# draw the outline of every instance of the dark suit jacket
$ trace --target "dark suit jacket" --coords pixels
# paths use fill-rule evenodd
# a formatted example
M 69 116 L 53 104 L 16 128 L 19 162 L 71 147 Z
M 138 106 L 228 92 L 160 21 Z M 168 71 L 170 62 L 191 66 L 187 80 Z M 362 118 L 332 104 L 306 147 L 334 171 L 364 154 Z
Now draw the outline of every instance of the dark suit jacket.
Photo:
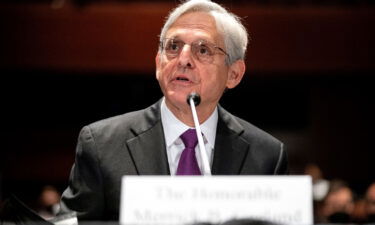
M 121 178 L 124 175 L 170 175 L 160 111 L 160 101 L 155 104 L 143 110 L 132 112 L 97 122 L 83 128 L 80 133 L 76 151 L 76 158 L 70 176 L 69 186 L 63 194 L 61 206 L 63 212 L 70 210 L 76 211 L 79 219 L 106 220 L 118 220 Z M 287 173 L 287 160 L 286 153 L 281 142 L 258 128 L 243 120 L 234 116 L 219 106 L 218 111 L 219 115 L 212 167 L 212 175 L 262 175 L 283 174 Z

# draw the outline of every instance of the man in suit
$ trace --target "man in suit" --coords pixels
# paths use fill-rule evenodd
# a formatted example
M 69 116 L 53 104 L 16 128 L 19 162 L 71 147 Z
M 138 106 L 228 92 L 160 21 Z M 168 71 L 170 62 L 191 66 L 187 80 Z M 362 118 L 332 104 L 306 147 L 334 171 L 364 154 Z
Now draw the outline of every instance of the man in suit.
M 192 0 L 182 4 L 170 14 L 161 32 L 159 50 L 156 56 L 156 76 L 165 97 L 146 109 L 103 120 L 84 127 L 81 132 L 77 146 L 76 160 L 71 172 L 69 186 L 63 194 L 61 206 L 64 211 L 76 211 L 79 219 L 102 220 L 118 220 L 121 177 L 125 175 L 169 175 L 190 174 L 180 170 L 186 143 L 182 135 L 188 130 L 195 127 L 190 107 L 186 102 L 187 96 L 193 92 L 199 93 L 202 101 L 196 108 L 204 139 L 204 143 L 213 175 L 252 175 L 285 174 L 287 170 L 286 154 L 282 143 L 270 135 L 241 119 L 234 116 L 217 104 L 225 90 L 233 88 L 239 84 L 245 72 L 244 58 L 248 39 L 246 30 L 238 18 L 217 4 L 206 0 Z M 193 147 L 194 163 L 198 166 L 195 174 L 200 174 L 202 164 L 200 154 L 195 154 L 194 151 L 199 151 L 199 147 Z

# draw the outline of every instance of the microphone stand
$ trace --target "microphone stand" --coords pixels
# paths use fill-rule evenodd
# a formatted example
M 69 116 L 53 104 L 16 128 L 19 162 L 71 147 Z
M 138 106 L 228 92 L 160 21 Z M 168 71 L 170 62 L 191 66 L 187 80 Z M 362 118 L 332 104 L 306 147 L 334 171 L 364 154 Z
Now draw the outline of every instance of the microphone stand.
M 191 108 L 194 122 L 198 139 L 199 148 L 200 150 L 200 154 L 202 161 L 202 170 L 203 175 L 209 176 L 211 175 L 211 171 L 209 162 L 207 154 L 203 140 L 202 132 L 201 131 L 197 114 L 195 106 L 198 106 L 200 102 L 200 96 L 196 93 L 192 93 L 188 95 L 187 101 Z

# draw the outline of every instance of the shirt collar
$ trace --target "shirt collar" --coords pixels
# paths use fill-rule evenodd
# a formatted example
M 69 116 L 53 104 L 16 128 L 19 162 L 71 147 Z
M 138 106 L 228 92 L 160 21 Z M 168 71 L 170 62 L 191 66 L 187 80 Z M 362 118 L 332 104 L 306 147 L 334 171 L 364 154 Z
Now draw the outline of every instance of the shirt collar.
M 194 128 L 195 127 L 190 127 L 185 124 L 175 117 L 175 116 L 168 108 L 165 102 L 165 98 L 163 98 L 161 105 L 161 118 L 164 131 L 165 140 L 166 142 L 166 146 L 169 147 L 178 139 L 183 132 L 190 128 Z M 214 148 L 218 118 L 217 106 L 214 111 L 210 116 L 201 126 L 201 130 L 203 134 L 204 138 L 204 142 L 208 142 L 208 143 L 212 149 Z

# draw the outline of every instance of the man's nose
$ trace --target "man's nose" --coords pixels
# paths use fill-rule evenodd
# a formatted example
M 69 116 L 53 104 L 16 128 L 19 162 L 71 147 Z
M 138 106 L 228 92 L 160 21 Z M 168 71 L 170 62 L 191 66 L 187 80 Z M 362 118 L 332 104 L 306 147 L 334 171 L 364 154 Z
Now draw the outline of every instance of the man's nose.
M 192 68 L 195 66 L 193 56 L 193 54 L 191 50 L 191 46 L 189 45 L 184 45 L 179 55 L 178 61 L 179 59 L 179 64 L 181 67 L 185 67 Z

